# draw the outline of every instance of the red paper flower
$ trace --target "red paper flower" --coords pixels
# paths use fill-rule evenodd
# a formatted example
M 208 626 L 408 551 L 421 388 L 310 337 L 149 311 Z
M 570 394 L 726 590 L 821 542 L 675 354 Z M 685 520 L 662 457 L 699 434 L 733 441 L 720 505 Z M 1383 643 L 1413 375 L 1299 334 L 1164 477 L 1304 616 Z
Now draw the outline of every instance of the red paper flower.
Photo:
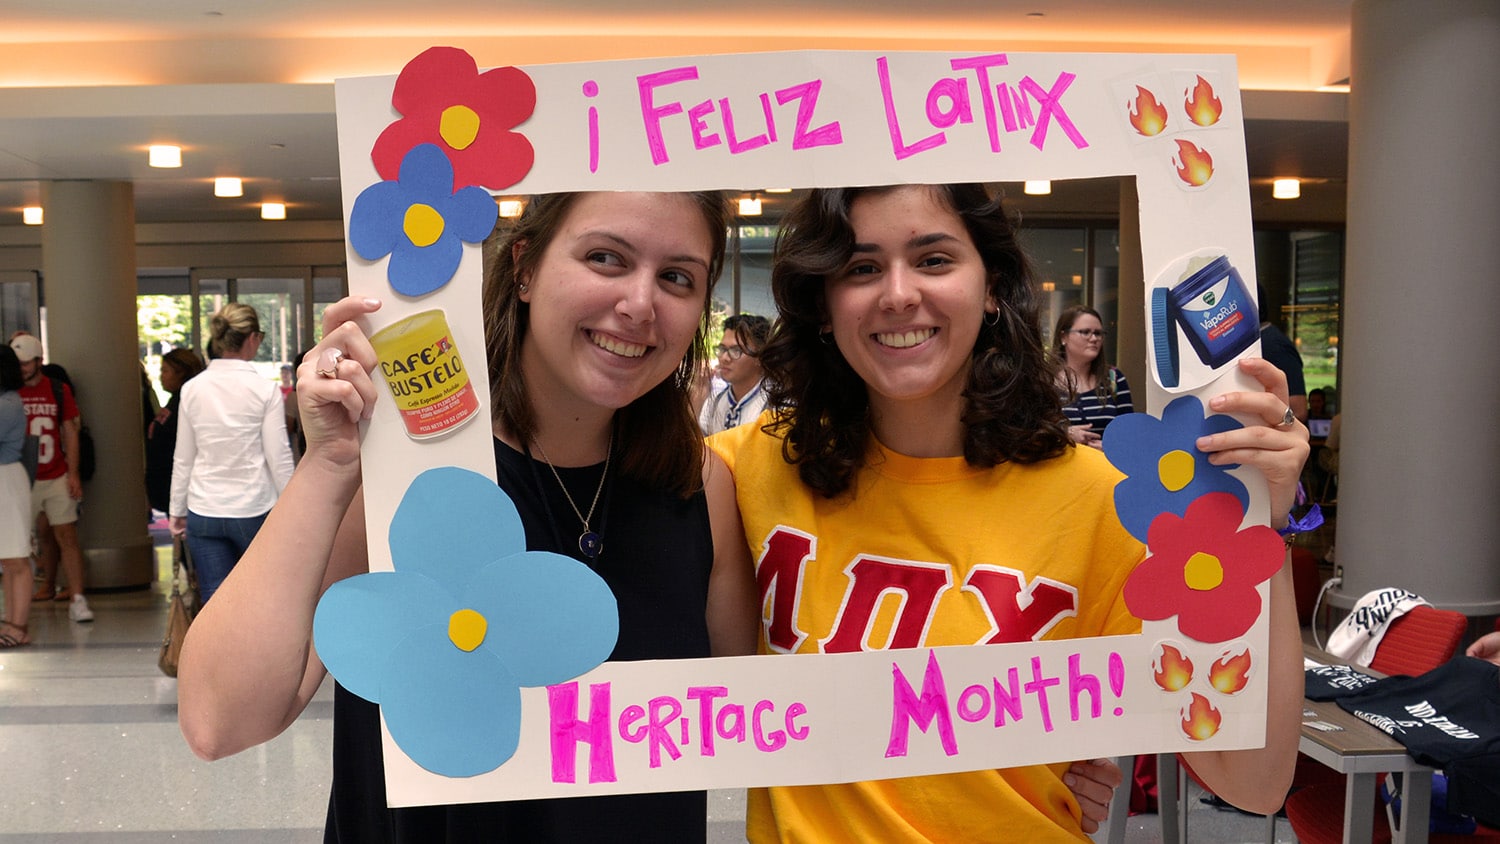
M 1284 556 L 1284 543 L 1274 530 L 1260 525 L 1238 530 L 1245 511 L 1236 496 L 1226 493 L 1209 493 L 1190 504 L 1183 517 L 1164 512 L 1151 523 L 1148 533 L 1151 554 L 1135 569 L 1124 587 L 1124 598 L 1132 614 L 1145 620 L 1162 620 L 1177 615 L 1180 633 L 1201 642 L 1223 642 L 1246 633 L 1261 613 L 1261 599 L 1255 588 L 1280 570 Z
M 537 101 L 534 83 L 523 71 L 510 66 L 479 73 L 474 59 L 461 49 L 433 46 L 406 64 L 395 84 L 391 105 L 404 117 L 388 126 L 376 140 L 371 157 L 383 181 L 397 180 L 401 161 L 412 148 L 425 142 L 441 147 L 454 166 L 454 191 L 473 184 L 499 191 L 523 179 L 534 163 L 533 147 L 524 135 L 510 130 L 530 117 Z

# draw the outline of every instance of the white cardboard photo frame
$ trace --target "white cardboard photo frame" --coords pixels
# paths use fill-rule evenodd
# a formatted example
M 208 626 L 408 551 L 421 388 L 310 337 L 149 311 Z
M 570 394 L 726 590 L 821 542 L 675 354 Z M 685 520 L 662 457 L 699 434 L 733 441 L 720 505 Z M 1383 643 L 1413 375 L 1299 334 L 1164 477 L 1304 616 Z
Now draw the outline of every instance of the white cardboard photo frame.
M 1140 200 L 1141 250 L 1148 288 L 1180 256 L 1208 248 L 1221 251 L 1253 287 L 1254 259 L 1242 116 L 1234 57 L 1209 55 L 796 52 L 524 66 L 536 89 L 536 109 L 516 130 L 532 141 L 535 165 L 506 195 L 593 190 L 741 189 L 1133 176 Z M 632 792 L 853 781 L 1140 753 L 1258 747 L 1264 743 L 1266 681 L 1260 670 L 1237 695 L 1213 697 L 1223 724 L 1209 740 L 1190 740 L 1181 727 L 1186 693 L 1207 688 L 1201 678 L 1177 694 L 1164 693 L 1151 679 L 1158 642 L 1174 641 L 1203 667 L 1218 656 L 1244 650 L 1263 659 L 1267 649 L 1269 586 L 1261 584 L 1262 615 L 1242 639 L 1218 645 L 1194 642 L 1179 634 L 1174 620 L 1145 622 L 1142 636 L 806 656 L 607 663 L 576 681 L 586 707 L 590 685 L 609 683 L 613 702 L 613 779 L 590 782 L 588 746 L 576 744 L 576 783 L 557 780 L 546 688 L 524 688 L 520 748 L 506 764 L 481 776 L 449 779 L 420 768 L 385 734 L 387 791 L 393 806 Z M 410 440 L 386 393 L 365 433 L 363 472 L 371 572 L 392 569 L 385 531 L 401 494 L 416 475 L 433 466 L 458 466 L 494 478 L 491 429 L 481 421 L 434 440 Z M 390 290 L 385 262 L 348 254 L 350 293 L 383 299 L 370 331 L 421 311 L 441 308 L 464 360 L 484 361 L 480 247 L 467 245 L 453 280 L 435 293 L 412 299 Z M 1050 698 L 1023 692 L 1019 720 L 951 718 L 952 738 L 906 718 L 904 752 L 893 754 L 892 671 L 899 671 L 916 691 L 936 664 L 955 704 L 970 687 L 992 688 L 1015 668 L 1023 685 L 1034 677 L 1060 680 Z M 390 106 L 395 76 L 338 80 L 336 94 L 346 223 L 359 192 L 380 180 L 369 155 L 376 136 L 399 115 Z M 712 707 L 739 705 L 760 731 L 742 741 L 720 739 L 709 756 L 699 731 L 705 697 L 688 689 L 726 687 Z M 617 726 L 620 709 L 671 698 L 682 707 L 651 740 L 628 741 Z M 1234 367 L 1198 373 L 1177 389 L 1203 396 L 1249 387 Z M 1167 113 L 1164 131 L 1144 136 L 1129 120 L 1142 89 Z M 1185 107 L 1199 84 L 1208 84 L 1223 110 L 1209 127 L 1190 122 Z M 1212 178 L 1190 185 L 1182 143 L 1211 156 Z M 1266 523 L 1265 484 L 1245 476 L 1252 498 L 1245 524 Z M 487 378 L 473 377 L 481 408 L 489 407 Z M 1154 409 L 1171 396 L 1155 382 L 1147 386 Z M 731 145 L 723 117 L 727 102 L 738 132 Z

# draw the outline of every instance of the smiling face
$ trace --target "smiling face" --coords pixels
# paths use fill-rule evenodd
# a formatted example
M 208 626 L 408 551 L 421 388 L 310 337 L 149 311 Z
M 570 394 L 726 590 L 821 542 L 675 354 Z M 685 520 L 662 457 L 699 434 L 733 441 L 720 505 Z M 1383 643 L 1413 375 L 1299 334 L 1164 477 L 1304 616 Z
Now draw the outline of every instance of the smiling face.
M 624 407 L 672 375 L 684 359 L 705 312 L 713 240 L 702 212 L 688 195 L 595 193 L 581 196 L 571 206 L 519 296 L 529 307 L 529 324 L 521 346 L 521 363 L 531 401 L 542 418 L 551 409 L 575 415 Z
M 849 218 L 855 241 L 854 251 L 844 267 L 828 278 L 824 287 L 828 319 L 839 351 L 865 384 L 876 419 L 894 419 L 898 412 L 915 411 L 913 418 L 958 420 L 963 408 L 962 396 L 982 318 L 997 307 L 986 291 L 986 268 L 961 218 L 933 190 L 918 185 L 862 193 L 850 204 Z
M 1091 364 L 1100 354 L 1103 342 L 1103 326 L 1098 318 L 1086 312 L 1080 312 L 1075 319 L 1063 338 L 1063 348 L 1069 362 L 1075 364 Z

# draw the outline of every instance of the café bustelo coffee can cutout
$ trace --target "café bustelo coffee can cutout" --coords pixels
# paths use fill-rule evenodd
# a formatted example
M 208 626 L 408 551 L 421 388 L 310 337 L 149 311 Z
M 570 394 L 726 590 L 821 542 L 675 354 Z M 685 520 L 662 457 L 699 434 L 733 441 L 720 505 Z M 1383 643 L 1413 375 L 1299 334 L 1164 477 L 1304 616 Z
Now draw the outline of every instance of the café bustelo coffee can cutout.
M 413 314 L 378 331 L 370 338 L 379 360 L 381 372 L 393 396 L 409 437 L 420 440 L 441 436 L 459 428 L 479 413 L 479 402 L 443 312 L 435 309 Z

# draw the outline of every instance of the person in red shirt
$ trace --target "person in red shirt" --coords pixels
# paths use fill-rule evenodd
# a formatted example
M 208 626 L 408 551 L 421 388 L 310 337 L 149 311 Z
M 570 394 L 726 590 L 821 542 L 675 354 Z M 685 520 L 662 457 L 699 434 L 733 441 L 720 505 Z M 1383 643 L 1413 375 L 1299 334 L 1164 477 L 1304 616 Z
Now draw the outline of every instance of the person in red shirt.
M 69 385 L 61 384 L 55 394 L 52 382 L 42 371 L 42 344 L 34 335 L 18 334 L 9 342 L 20 361 L 24 383 L 20 393 L 26 414 L 28 433 L 39 437 L 37 478 L 32 488 L 32 511 L 45 517 L 39 528 L 47 525 L 58 547 L 61 564 L 73 591 L 69 610 L 70 619 L 79 622 L 93 621 L 93 615 L 84 596 L 84 566 L 76 526 L 82 487 L 78 464 L 80 416 Z M 32 599 L 55 598 L 55 566 L 49 571 L 43 560 L 44 585 Z

